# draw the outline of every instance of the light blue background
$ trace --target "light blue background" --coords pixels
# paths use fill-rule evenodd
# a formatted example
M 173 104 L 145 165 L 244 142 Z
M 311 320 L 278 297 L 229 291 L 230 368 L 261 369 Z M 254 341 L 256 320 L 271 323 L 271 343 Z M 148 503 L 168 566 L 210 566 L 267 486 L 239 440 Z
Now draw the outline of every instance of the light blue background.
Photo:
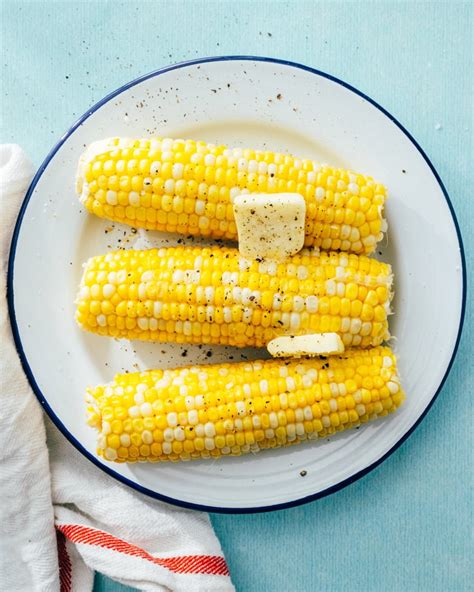
M 473 4 L 468 2 L 344 2 L 212 1 L 162 2 L 3 2 L 3 91 L 1 141 L 21 143 L 38 166 L 52 145 L 77 117 L 109 91 L 144 73 L 178 61 L 210 55 L 245 54 L 273 56 L 301 62 L 330 73 L 354 85 L 388 109 L 423 146 L 444 181 L 460 221 L 469 263 L 472 267 L 473 155 L 472 147 L 473 41 Z M 213 515 L 212 520 L 224 549 L 237 590 L 246 592 L 445 591 L 459 592 L 473 589 L 471 581 L 472 469 L 472 307 L 468 312 L 460 350 L 446 385 L 423 424 L 395 454 L 365 478 L 332 496 L 299 508 L 262 515 L 236 516 Z M 98 575 L 95 591 L 129 590 Z

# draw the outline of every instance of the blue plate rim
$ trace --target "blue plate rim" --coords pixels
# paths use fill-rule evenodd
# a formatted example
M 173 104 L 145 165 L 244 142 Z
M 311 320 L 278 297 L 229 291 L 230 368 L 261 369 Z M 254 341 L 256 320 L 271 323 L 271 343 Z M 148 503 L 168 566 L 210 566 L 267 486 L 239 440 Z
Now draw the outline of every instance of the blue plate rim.
M 402 445 L 420 424 L 438 396 L 449 374 L 458 350 L 464 323 L 467 297 L 467 276 L 464 246 L 458 221 L 452 204 L 446 189 L 436 169 L 424 151 L 415 139 L 399 121 L 373 99 L 355 87 L 332 75 L 317 69 L 295 62 L 283 59 L 260 56 L 231 55 L 208 57 L 185 61 L 150 72 L 127 83 L 110 93 L 96 103 L 73 124 L 62 136 L 46 157 L 34 176 L 25 196 L 17 218 L 11 242 L 8 264 L 7 279 L 7 299 L 12 331 L 17 351 L 27 378 L 38 400 L 55 425 L 78 451 L 102 471 L 135 490 L 152 498 L 183 508 L 216 513 L 247 514 L 281 510 L 301 505 L 324 497 L 340 490 L 366 475 L 382 463 Z M 320 492 L 291 501 L 273 505 L 241 508 L 211 506 L 183 501 L 155 492 L 132 481 L 103 464 L 82 445 L 68 430 L 50 406 L 37 384 L 22 345 L 15 309 L 13 284 L 15 259 L 18 239 L 23 219 L 36 186 L 51 160 L 67 139 L 95 112 L 106 103 L 128 89 L 149 79 L 177 69 L 203 64 L 222 61 L 235 61 L 266 62 L 296 68 L 330 80 L 342 86 L 370 103 L 392 121 L 405 135 L 420 153 L 432 172 L 446 200 L 455 228 L 459 246 L 462 268 L 462 296 L 461 311 L 456 341 L 444 375 L 430 402 L 414 424 L 383 456 L 367 467 L 336 484 Z

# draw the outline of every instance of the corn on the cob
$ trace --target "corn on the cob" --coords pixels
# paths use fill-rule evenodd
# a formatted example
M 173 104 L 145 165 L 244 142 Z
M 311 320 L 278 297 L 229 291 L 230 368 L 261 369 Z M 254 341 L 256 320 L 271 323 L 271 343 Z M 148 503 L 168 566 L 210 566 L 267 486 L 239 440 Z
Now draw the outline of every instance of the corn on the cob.
M 250 261 L 240 257 L 238 250 L 227 248 L 177 247 L 137 251 L 119 251 L 91 258 L 86 264 L 78 297 L 76 319 L 83 328 L 99 334 L 122 338 L 187 343 L 203 343 L 261 347 L 279 335 L 334 332 L 339 334 L 345 346 L 374 346 L 389 338 L 387 316 L 390 311 L 391 285 L 392 276 L 390 266 L 368 257 L 332 252 L 303 251 L 281 263 Z
M 108 460 L 117 462 L 183 460 L 235 455 L 298 443 L 307 439 L 322 438 L 395 411 L 405 398 L 398 376 L 395 357 L 388 347 L 379 347 L 367 350 L 351 350 L 340 356 L 321 360 L 309 359 L 286 362 L 275 360 L 205 366 L 117 375 L 111 384 L 89 389 L 87 395 L 89 424 L 99 430 L 97 453 Z
M 272 193 L 281 192 L 300 193 L 306 200 L 305 245 L 359 253 L 371 253 L 382 238 L 385 227 L 383 208 L 386 197 L 386 188 L 369 177 L 288 155 L 248 149 L 233 149 L 191 140 L 155 139 L 135 140 L 112 138 L 93 143 L 80 159 L 77 178 L 77 190 L 85 207 L 96 215 L 137 227 L 236 240 L 237 234 L 231 201 L 237 195 L 243 193 Z

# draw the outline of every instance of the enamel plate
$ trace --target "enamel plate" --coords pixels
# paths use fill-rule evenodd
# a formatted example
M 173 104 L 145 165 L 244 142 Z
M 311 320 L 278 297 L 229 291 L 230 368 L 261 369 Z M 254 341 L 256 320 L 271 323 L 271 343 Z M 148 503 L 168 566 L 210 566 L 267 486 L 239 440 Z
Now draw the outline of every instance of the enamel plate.
M 18 220 L 12 244 L 8 281 L 10 310 L 17 347 L 26 372 L 38 398 L 58 428 L 90 460 L 113 477 L 150 496 L 186 507 L 229 512 L 261 511 L 291 506 L 326 495 L 362 476 L 393 452 L 422 419 L 442 386 L 454 357 L 462 325 L 465 299 L 464 262 L 459 231 L 448 196 L 432 164 L 408 132 L 377 104 L 354 88 L 326 74 L 301 65 L 265 58 L 230 57 L 199 60 L 166 68 L 129 83 L 101 101 L 80 119 L 53 149 L 37 173 L 27 195 Z M 85 259 L 113 248 L 175 244 L 177 237 L 132 230 L 85 213 L 75 193 L 74 182 L 77 161 L 87 143 L 110 136 L 143 137 L 154 135 L 199 139 L 240 147 L 256 147 L 291 153 L 370 174 L 388 187 L 390 196 L 387 204 L 388 237 L 380 249 L 380 257 L 393 265 L 395 276 L 394 314 L 390 321 L 407 401 L 397 414 L 327 440 L 236 458 L 180 463 L 120 465 L 103 461 L 95 454 L 95 431 L 86 426 L 83 395 L 87 386 L 111 381 L 115 372 L 198 363 L 205 363 L 261 356 L 258 351 L 117 341 L 83 332 L 74 323 L 74 299 Z

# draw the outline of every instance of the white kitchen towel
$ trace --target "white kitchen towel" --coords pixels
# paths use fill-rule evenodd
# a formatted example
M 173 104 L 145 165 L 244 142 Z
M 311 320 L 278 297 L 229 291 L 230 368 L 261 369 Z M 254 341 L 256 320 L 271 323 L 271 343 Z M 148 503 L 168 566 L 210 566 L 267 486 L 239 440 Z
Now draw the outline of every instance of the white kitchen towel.
M 221 548 L 206 514 L 180 509 L 151 499 L 135 492 L 107 476 L 85 459 L 47 419 L 49 458 L 41 409 L 23 374 L 12 338 L 5 299 L 8 246 L 16 217 L 32 172 L 31 165 L 17 145 L 2 145 L 0 149 L 0 183 L 2 218 L 1 373 L 0 465 L 1 531 L 2 551 L 1 555 L 0 590 L 19 591 L 60 591 L 85 592 L 92 589 L 94 569 L 120 582 L 146 591 L 207 592 L 226 592 L 234 590 Z
M 22 370 L 12 338 L 6 302 L 6 285 L 7 261 L 11 234 L 24 194 L 32 175 L 32 166 L 17 145 L 0 145 L 0 187 L 1 263 L 2 267 L 0 317 L 0 378 L 1 382 L 0 429 L 0 589 L 18 592 L 32 590 L 57 591 L 59 585 L 55 530 L 51 493 L 49 464 L 43 416 L 40 406 L 33 394 Z

